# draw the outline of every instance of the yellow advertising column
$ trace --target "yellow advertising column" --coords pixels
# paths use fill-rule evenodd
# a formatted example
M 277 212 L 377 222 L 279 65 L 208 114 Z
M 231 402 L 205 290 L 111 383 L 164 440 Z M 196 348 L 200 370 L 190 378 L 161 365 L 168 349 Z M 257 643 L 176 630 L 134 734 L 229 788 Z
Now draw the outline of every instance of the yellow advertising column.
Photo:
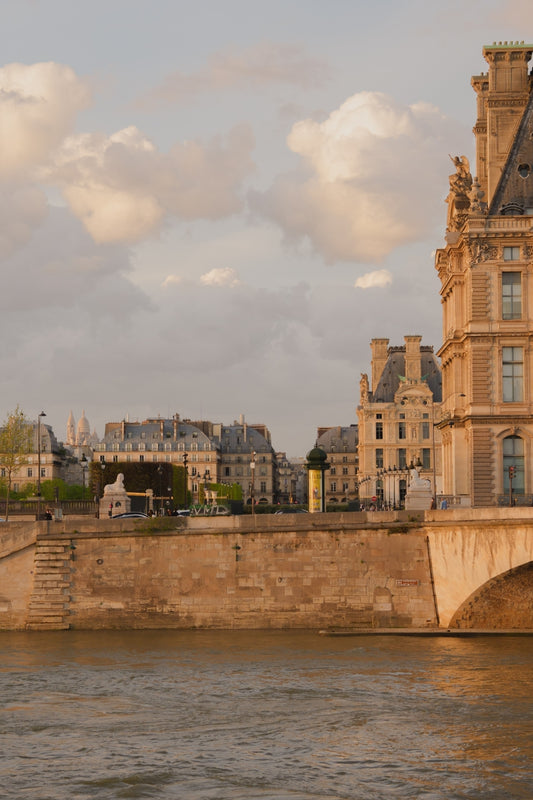
M 307 460 L 306 467 L 308 471 L 308 499 L 310 513 L 325 512 L 325 472 L 329 467 L 326 453 L 321 449 L 316 447 L 307 454 Z

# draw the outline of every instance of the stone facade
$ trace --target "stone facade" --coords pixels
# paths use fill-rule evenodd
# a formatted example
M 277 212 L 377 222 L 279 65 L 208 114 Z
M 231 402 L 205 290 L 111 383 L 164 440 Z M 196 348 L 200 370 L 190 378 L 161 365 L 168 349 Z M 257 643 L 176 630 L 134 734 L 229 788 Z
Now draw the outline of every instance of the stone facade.
M 356 502 L 359 496 L 358 485 L 358 428 L 356 424 L 346 427 L 338 426 L 318 429 L 316 445 L 327 453 L 330 467 L 325 476 L 325 496 L 326 506 L 330 504 Z
M 432 494 L 439 494 L 441 472 L 439 444 L 441 436 L 435 424 L 440 418 L 441 384 L 440 367 L 433 353 L 433 347 L 421 345 L 421 336 L 406 336 L 404 346 L 389 347 L 389 339 L 373 339 L 371 343 L 372 357 L 372 381 L 371 386 L 367 374 L 362 375 L 360 385 L 360 402 L 357 410 L 359 422 L 359 494 L 361 502 L 367 507 L 372 506 L 401 507 L 404 502 L 409 480 L 409 468 L 411 464 L 418 469 L 421 476 L 430 481 Z
M 443 313 L 443 344 L 438 353 L 442 359 L 443 379 L 442 418 L 439 425 L 443 448 L 444 493 L 465 505 L 485 506 L 511 502 L 531 503 L 533 492 L 533 107 L 532 77 L 527 73 L 533 46 L 507 42 L 484 48 L 483 54 L 489 65 L 488 73 L 472 77 L 472 84 L 477 96 L 477 119 L 474 129 L 476 141 L 476 177 L 472 177 L 466 156 L 453 158 L 456 170 L 450 177 L 446 246 L 436 253 L 436 267 L 440 278 Z

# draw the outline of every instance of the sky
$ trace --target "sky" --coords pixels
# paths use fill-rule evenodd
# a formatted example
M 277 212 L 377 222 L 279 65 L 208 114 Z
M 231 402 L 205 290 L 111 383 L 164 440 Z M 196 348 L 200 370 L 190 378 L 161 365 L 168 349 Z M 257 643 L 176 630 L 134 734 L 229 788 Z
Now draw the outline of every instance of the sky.
M 0 0 L 2 24 L 0 31 L 0 420 L 19 405 L 31 419 L 43 410 L 58 439 L 64 440 L 70 410 L 78 420 L 83 410 L 100 437 L 107 421 L 174 415 L 229 424 L 240 418 L 269 427 L 275 449 L 303 457 L 315 444 L 317 427 L 356 424 L 360 374 L 370 371 L 370 339 L 381 336 L 400 346 L 406 335 L 419 334 L 437 350 L 442 340 L 439 288 L 433 252 L 444 245 L 450 154 L 474 157 L 475 96 L 469 78 L 487 70 L 481 48 L 495 41 L 533 41 L 532 0 L 373 0 L 268 0 L 104 0 Z

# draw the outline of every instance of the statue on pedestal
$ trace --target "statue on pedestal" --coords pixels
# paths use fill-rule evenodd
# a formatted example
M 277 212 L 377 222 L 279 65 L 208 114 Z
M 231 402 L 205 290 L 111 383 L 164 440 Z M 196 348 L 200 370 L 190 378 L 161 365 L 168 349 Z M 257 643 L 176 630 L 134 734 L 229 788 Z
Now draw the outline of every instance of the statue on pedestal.
M 100 500 L 100 518 L 107 516 L 110 518 L 118 514 L 131 511 L 131 499 L 127 496 L 124 484 L 124 477 L 123 473 L 119 473 L 114 483 L 105 485 L 104 490 L 104 495 Z

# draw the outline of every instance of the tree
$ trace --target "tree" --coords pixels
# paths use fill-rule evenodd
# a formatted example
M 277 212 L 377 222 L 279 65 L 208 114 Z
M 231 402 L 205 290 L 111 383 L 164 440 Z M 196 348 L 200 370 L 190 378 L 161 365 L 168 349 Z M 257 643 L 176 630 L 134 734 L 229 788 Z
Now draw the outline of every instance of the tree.
M 0 465 L 1 475 L 4 481 L 6 489 L 6 501 L 5 520 L 9 519 L 9 500 L 13 479 L 22 466 L 28 464 L 28 456 L 33 450 L 33 427 L 18 405 L 13 412 L 8 413 L 7 417 L 0 430 Z

